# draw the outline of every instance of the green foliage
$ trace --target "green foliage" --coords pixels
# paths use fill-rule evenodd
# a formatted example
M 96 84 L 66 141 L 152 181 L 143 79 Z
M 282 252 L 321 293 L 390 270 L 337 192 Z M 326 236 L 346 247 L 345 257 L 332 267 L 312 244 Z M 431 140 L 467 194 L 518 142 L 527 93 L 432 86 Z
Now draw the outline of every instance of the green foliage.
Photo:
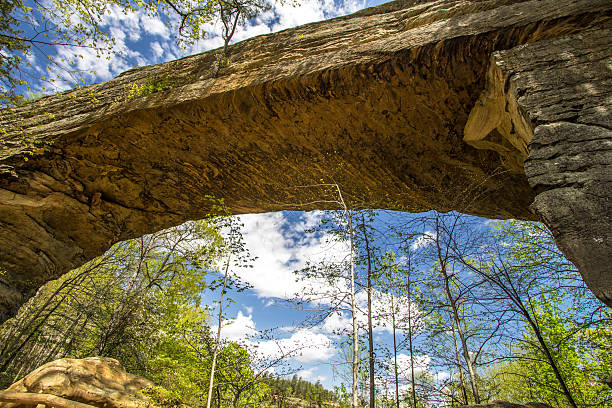
M 593 322 L 586 327 L 561 310 L 562 300 L 558 295 L 542 295 L 533 305 L 534 314 L 540 325 L 541 334 L 547 343 L 551 345 L 550 350 L 574 398 L 580 406 L 603 406 L 608 403 L 612 403 L 612 394 L 604 381 L 612 370 L 612 357 L 609 352 L 612 336 L 612 316 L 608 310 L 604 312 L 601 320 Z M 500 397 L 517 402 L 540 401 L 548 403 L 556 407 L 568 407 L 551 367 L 538 344 L 534 331 L 526 324 L 522 340 L 514 352 L 513 359 L 495 366 L 489 375 L 496 378 Z
M 5 0 L 0 3 L 0 107 L 7 104 L 11 101 L 16 100 L 17 96 L 15 91 L 16 87 L 24 84 L 24 80 L 13 74 L 19 68 L 22 63 L 22 55 L 29 50 L 31 44 L 22 40 L 24 32 L 20 27 L 18 15 L 27 13 L 27 9 L 21 0 Z
M 339 401 L 335 392 L 327 390 L 318 382 L 314 384 L 301 378 L 294 374 L 291 379 L 287 379 L 273 376 L 264 377 L 263 380 L 268 387 L 275 403 L 274 406 L 280 408 L 298 406 L 326 406 L 325 403 L 331 403 Z M 341 387 L 345 390 L 346 393 L 344 386 Z
M 163 91 L 172 88 L 172 86 L 168 79 L 160 79 L 148 78 L 146 82 L 142 84 L 132 84 L 129 93 L 128 100 L 138 97 L 146 96 L 154 93 Z
M 173 326 L 197 314 L 202 322 L 206 315 L 200 305 L 202 291 L 206 286 L 205 278 L 209 268 L 219 255 L 219 239 L 214 221 L 190 223 L 137 239 L 116 244 L 104 255 L 44 286 L 22 309 L 16 318 L 3 325 L 0 332 L 0 372 L 8 372 L 13 378 L 59 356 L 84 357 L 92 355 L 100 355 L 119 359 L 129 371 L 146 375 L 149 363 L 166 344 L 164 333 L 173 333 Z M 30 352 L 41 344 L 46 344 L 42 352 L 33 357 Z
M 224 217 L 212 217 L 206 220 L 188 223 L 160 232 L 114 245 L 107 253 L 47 284 L 22 309 L 18 315 L 0 327 L 0 379 L 4 388 L 24 374 L 51 360 L 62 357 L 80 358 L 94 355 L 117 358 L 129 372 L 149 378 L 157 384 L 142 391 L 153 401 L 164 407 L 179 407 L 185 404 L 193 408 L 206 406 L 214 342 L 208 323 L 208 308 L 202 305 L 203 292 L 209 289 L 208 275 L 230 251 L 235 255 L 235 262 L 242 264 L 246 259 L 241 253 L 244 244 L 240 242 L 240 224 Z M 234 342 L 221 342 L 219 349 L 213 392 L 213 407 L 261 407 L 275 400 L 262 372 L 255 371 L 256 362 L 245 348 Z M 220 213 L 223 209 L 222 201 L 217 201 Z
M 178 408 L 184 406 L 179 399 L 178 399 L 170 392 L 166 389 L 156 385 L 152 385 L 154 386 L 149 386 L 140 391 L 148 398 L 157 405 L 164 407 L 173 408 Z
M 505 267 L 504 271 L 515 294 L 522 299 L 525 309 L 522 315 L 522 334 L 509 342 L 510 358 L 491 368 L 487 375 L 499 398 L 520 402 L 539 401 L 548 403 L 555 407 L 570 407 L 551 364 L 554 363 L 577 406 L 603 406 L 612 403 L 612 393 L 604 383 L 606 378 L 612 370 L 612 356 L 609 351 L 612 340 L 612 315 L 584 286 L 576 269 L 558 250 L 549 231 L 540 224 L 514 221 L 503 221 L 494 224 L 495 236 L 505 249 L 504 257 Z M 546 345 L 550 357 L 546 354 L 543 344 Z M 530 325 L 527 316 L 533 321 Z
M 24 106 L 28 104 L 36 101 L 40 99 L 45 96 L 46 96 L 44 93 L 40 92 L 30 92 L 26 95 L 16 95 L 15 98 L 14 102 L 15 106 Z
M 437 218 L 438 229 L 430 235 L 431 243 L 416 249 L 410 242 L 424 235 L 406 231 L 407 241 L 393 249 L 370 246 L 370 253 L 360 251 L 374 233 L 365 217 L 355 227 L 356 265 L 359 270 L 372 265 L 374 288 L 394 305 L 377 311 L 393 316 L 398 345 L 391 352 L 376 344 L 377 381 L 385 391 L 394 390 L 395 375 L 388 368 L 395 353 L 430 357 L 438 372 L 446 370 L 445 378 L 436 378 L 430 371 L 419 369 L 412 382 L 410 367 L 399 373 L 401 406 L 421 407 L 454 406 L 475 400 L 462 351 L 465 347 L 477 371 L 473 377 L 483 402 L 500 399 L 516 402 L 541 401 L 558 408 L 570 407 L 560 384 L 565 383 L 578 407 L 605 406 L 612 404 L 611 392 L 604 383 L 612 370 L 612 315 L 584 286 L 575 268 L 559 253 L 548 231 L 539 224 L 507 221 L 493 223 L 493 236 L 479 234 L 482 222 L 475 227 L 450 214 L 448 219 Z M 217 337 L 209 328 L 213 308 L 202 305 L 202 293 L 207 290 L 223 291 L 223 280 L 209 272 L 250 263 L 236 219 L 212 216 L 207 220 L 191 223 L 115 245 L 108 253 L 44 286 L 19 314 L 0 328 L 0 381 L 6 385 L 47 361 L 61 356 L 83 357 L 95 354 L 119 359 L 129 371 L 151 378 L 157 385 L 142 391 L 153 401 L 168 408 L 186 405 L 196 408 L 207 405 L 209 379 L 213 376 L 212 407 L 350 407 L 352 395 L 343 384 L 333 393 L 299 378 L 284 379 L 266 375 L 257 359 L 244 346 L 234 342 L 219 342 L 216 370 L 211 374 L 213 350 L 217 348 Z M 324 279 L 330 285 L 341 279 L 347 264 L 341 262 L 337 265 L 316 265 L 303 271 L 308 277 Z M 341 365 L 353 360 L 351 338 L 339 336 L 338 345 L 341 351 L 336 370 L 349 384 L 353 376 Z M 361 399 L 367 398 L 367 359 L 364 335 L 360 335 L 358 375 Z M 328 218 L 336 239 L 346 242 L 349 231 L 340 217 Z M 377 391 L 376 406 L 382 408 L 396 406 L 392 393 Z M 211 199 L 214 213 L 224 215 L 227 211 L 222 200 Z M 405 310 L 414 310 L 408 326 Z M 357 284 L 366 289 L 363 273 Z M 456 316 L 452 316 L 451 299 L 455 302 Z M 350 310 L 340 302 L 340 312 Z M 461 342 L 459 328 L 466 339 Z

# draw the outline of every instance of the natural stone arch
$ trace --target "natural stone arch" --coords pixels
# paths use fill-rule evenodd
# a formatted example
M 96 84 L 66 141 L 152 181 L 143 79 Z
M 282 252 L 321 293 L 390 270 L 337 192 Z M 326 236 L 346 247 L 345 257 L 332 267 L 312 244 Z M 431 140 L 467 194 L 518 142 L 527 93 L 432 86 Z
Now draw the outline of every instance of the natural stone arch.
M 7 272 L 0 277 L 0 317 L 4 320 L 45 282 L 93 258 L 116 242 L 204 216 L 211 206 L 207 196 L 223 197 L 233 213 L 273 211 L 310 201 L 312 190 L 292 188 L 333 178 L 354 202 L 376 208 L 391 208 L 414 211 L 454 209 L 491 218 L 540 219 L 550 226 L 561 248 L 579 268 L 589 286 L 601 300 L 612 306 L 612 284 L 610 276 L 610 160 L 610 61 L 610 2 L 606 0 L 514 0 L 450 1 L 440 0 L 413 5 L 412 1 L 390 3 L 343 17 L 243 41 L 229 48 L 229 65 L 215 74 L 215 50 L 168 63 L 131 70 L 105 83 L 45 98 L 11 112 L 2 111 L 0 126 L 8 130 L 0 157 L 0 265 Z M 147 96 L 130 93 L 131 84 L 163 80 L 171 88 Z M 19 141 L 25 130 L 44 149 L 34 152 Z

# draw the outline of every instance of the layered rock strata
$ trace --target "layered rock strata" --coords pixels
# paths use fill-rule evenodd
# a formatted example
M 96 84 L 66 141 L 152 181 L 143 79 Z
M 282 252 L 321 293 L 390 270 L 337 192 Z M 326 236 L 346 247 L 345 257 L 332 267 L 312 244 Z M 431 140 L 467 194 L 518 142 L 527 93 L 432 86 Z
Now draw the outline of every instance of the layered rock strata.
M 608 25 L 604 28 L 587 30 L 580 33 L 550 40 L 527 44 L 505 51 L 495 52 L 492 57 L 489 89 L 506 88 L 502 95 L 508 114 L 502 116 L 496 129 L 483 139 L 484 143 L 493 138 L 500 139 L 528 153 L 524 167 L 529 183 L 537 194 L 531 207 L 538 216 L 553 232 L 558 246 L 578 268 L 590 289 L 607 305 L 612 306 L 612 271 L 611 267 L 612 243 L 612 28 Z
M 560 245 L 586 276 L 596 276 L 589 285 L 604 301 L 610 297 L 609 279 L 593 263 L 611 264 L 604 246 L 597 246 L 597 260 L 587 260 L 593 247 L 576 241 L 606 239 L 610 223 L 590 232 L 573 221 L 597 206 L 590 216 L 609 222 L 599 216 L 607 205 L 606 184 L 597 173 L 606 163 L 576 169 L 569 148 L 561 148 L 564 169 L 548 166 L 556 155 L 547 151 L 563 144 L 577 148 L 576 138 L 586 143 L 584 152 L 600 151 L 599 143 L 609 143 L 609 127 L 578 120 L 609 105 L 606 94 L 592 93 L 582 116 L 547 117 L 549 105 L 567 106 L 572 90 L 570 82 L 534 87 L 514 61 L 525 61 L 526 72 L 546 77 L 548 63 L 567 74 L 580 71 L 580 64 L 571 66 L 564 47 L 576 51 L 576 37 L 611 27 L 609 0 L 510 0 L 454 1 L 440 0 L 429 2 L 393 2 L 347 16 L 247 40 L 229 47 L 229 65 L 217 68 L 218 50 L 163 64 L 131 70 L 110 81 L 42 99 L 15 110 L 0 112 L 3 147 L 0 151 L 0 268 L 0 321 L 9 316 L 43 283 L 98 255 L 115 242 L 205 216 L 211 210 L 210 196 L 224 198 L 229 210 L 235 213 L 324 208 L 330 193 L 317 184 L 337 182 L 352 205 L 410 211 L 453 210 L 494 218 L 536 219 L 535 213 L 553 229 Z M 584 42 L 583 61 L 590 61 L 591 47 L 598 47 L 600 66 L 610 60 L 609 34 L 602 43 Z M 554 214 L 555 195 L 572 187 L 566 212 Z M 555 172 L 572 174 L 589 186 L 555 181 Z M 557 54 L 529 56 L 542 44 L 557 46 Z M 161 91 L 145 95 L 133 84 L 156 84 Z M 591 88 L 581 87 L 568 112 L 579 109 L 581 97 Z M 599 71 L 600 79 L 609 80 L 609 71 Z M 529 156 L 526 175 L 521 162 Z M 528 97 L 532 91 L 540 92 L 535 100 Z M 585 200 L 600 195 L 603 200 Z

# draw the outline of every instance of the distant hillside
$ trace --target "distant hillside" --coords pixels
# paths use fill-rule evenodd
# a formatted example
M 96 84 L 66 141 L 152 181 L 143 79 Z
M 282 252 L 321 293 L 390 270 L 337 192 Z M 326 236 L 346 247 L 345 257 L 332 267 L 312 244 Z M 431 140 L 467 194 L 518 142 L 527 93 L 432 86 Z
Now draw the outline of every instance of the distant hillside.
M 295 375 L 290 380 L 277 377 L 267 377 L 263 380 L 270 388 L 274 404 L 273 406 L 277 408 L 306 408 L 339 407 L 336 394 L 332 391 L 325 389 L 318 381 L 314 384 Z

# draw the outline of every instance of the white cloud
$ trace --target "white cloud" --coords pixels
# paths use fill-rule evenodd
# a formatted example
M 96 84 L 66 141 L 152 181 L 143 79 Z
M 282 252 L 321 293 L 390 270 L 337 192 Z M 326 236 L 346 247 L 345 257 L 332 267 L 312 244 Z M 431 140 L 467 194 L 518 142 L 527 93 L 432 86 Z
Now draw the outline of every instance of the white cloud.
M 307 213 L 297 222 L 292 222 L 281 212 L 273 213 L 244 215 L 239 217 L 244 225 L 242 231 L 245 244 L 251 254 L 259 257 L 248 267 L 234 268 L 233 272 L 242 280 L 252 286 L 254 291 L 260 296 L 288 299 L 311 292 L 323 294 L 322 298 L 335 295 L 337 291 L 325 278 L 311 278 L 299 281 L 293 271 L 305 269 L 309 264 L 316 265 L 323 263 L 337 264 L 346 258 L 348 248 L 345 244 L 334 241 L 330 235 L 325 233 L 315 234 L 304 234 L 304 230 L 313 226 L 318 220 L 320 213 L 311 214 Z
M 151 44 L 151 49 L 153 53 L 157 59 L 161 59 L 165 51 L 161 45 L 158 41 L 156 41 Z
M 248 339 L 256 336 L 257 332 L 256 327 L 251 314 L 247 316 L 240 311 L 238 313 L 235 319 L 228 319 L 223 322 L 221 329 L 221 339 L 228 341 L 233 341 L 243 343 Z M 211 332 L 216 333 L 218 326 L 211 326 Z
M 315 383 L 318 381 L 322 383 L 326 380 L 327 377 L 318 375 L 315 374 L 316 368 L 317 367 L 311 367 L 311 368 L 299 371 L 297 374 L 301 378 L 309 381 Z
M 397 357 L 398 374 L 405 379 L 408 380 L 411 378 L 411 359 L 409 355 L 403 353 L 399 353 Z M 414 367 L 415 375 L 423 372 L 427 371 L 430 365 L 431 361 L 431 357 L 428 355 L 417 355 L 414 359 Z M 393 372 L 395 363 L 393 356 L 387 362 L 387 367 L 391 373 Z
M 251 349 L 259 358 L 266 360 L 274 360 L 286 357 L 291 357 L 302 363 L 309 363 L 319 361 L 327 361 L 337 353 L 332 341 L 327 336 L 312 329 L 300 329 L 287 338 L 253 343 Z
M 417 250 L 433 244 L 435 242 L 436 234 L 435 232 L 431 231 L 425 231 L 423 234 L 415 239 L 412 244 L 411 247 L 412 250 Z
M 155 35 L 165 38 L 169 37 L 170 34 L 167 26 L 159 17 L 155 16 L 150 16 L 144 13 L 140 15 L 140 24 L 148 34 Z
M 348 315 L 348 313 L 338 312 L 334 312 L 329 315 L 324 321 L 321 327 L 322 331 L 332 334 L 345 332 L 351 330 L 352 324 L 352 319 Z
M 176 31 L 179 20 L 177 15 L 151 16 L 141 9 L 134 12 L 124 13 L 117 5 L 111 5 L 107 10 L 100 25 L 115 41 L 112 52 L 99 54 L 94 49 L 80 48 L 60 47 L 52 60 L 59 65 L 51 66 L 51 73 L 56 80 L 55 87 L 57 91 L 70 88 L 81 75 L 88 82 L 97 82 L 107 80 L 133 67 L 171 60 L 220 47 L 223 43 L 220 24 L 207 24 L 203 27 L 207 33 L 206 37 L 183 49 L 176 46 L 173 37 L 176 33 L 171 31 L 164 21 L 168 20 Z M 304 0 L 297 2 L 273 2 L 271 10 L 265 12 L 245 25 L 238 28 L 232 39 L 232 43 L 258 35 L 274 32 L 289 28 L 354 12 L 366 6 L 365 0 L 348 0 L 336 3 L 332 0 Z M 71 22 L 74 27 L 81 22 L 76 16 L 72 16 Z M 43 4 L 50 5 L 53 10 L 50 0 L 45 0 Z M 75 54 L 83 57 L 72 58 Z M 75 65 L 68 64 L 74 59 Z
M 372 295 L 372 316 L 374 333 L 387 333 L 391 334 L 393 331 L 393 320 L 391 312 L 391 304 L 389 295 L 377 290 L 373 290 Z M 406 329 L 408 322 L 408 312 L 410 304 L 410 320 L 414 332 L 418 332 L 421 329 L 419 321 L 420 312 L 416 306 L 410 303 L 406 297 L 394 298 L 395 318 L 396 327 L 397 331 Z M 321 326 L 321 330 L 327 333 L 332 333 L 347 332 L 352 330 L 352 319 L 349 312 L 339 311 L 330 314 L 324 321 Z M 358 307 L 357 318 L 357 323 L 362 331 L 367 325 L 367 292 L 364 290 L 357 293 L 356 299 Z
M 292 331 L 290 337 L 268 340 L 261 340 L 255 339 L 258 333 L 255 323 L 251 314 L 245 315 L 239 310 L 236 318 L 224 321 L 222 325 L 221 336 L 224 341 L 231 341 L 240 343 L 255 355 L 259 361 L 272 361 L 281 359 L 294 359 L 302 363 L 328 360 L 336 354 L 336 350 L 331 340 L 324 334 L 318 332 L 316 328 L 312 329 L 298 329 Z M 211 326 L 212 333 L 216 334 L 217 326 Z M 285 329 L 285 333 L 290 332 Z

